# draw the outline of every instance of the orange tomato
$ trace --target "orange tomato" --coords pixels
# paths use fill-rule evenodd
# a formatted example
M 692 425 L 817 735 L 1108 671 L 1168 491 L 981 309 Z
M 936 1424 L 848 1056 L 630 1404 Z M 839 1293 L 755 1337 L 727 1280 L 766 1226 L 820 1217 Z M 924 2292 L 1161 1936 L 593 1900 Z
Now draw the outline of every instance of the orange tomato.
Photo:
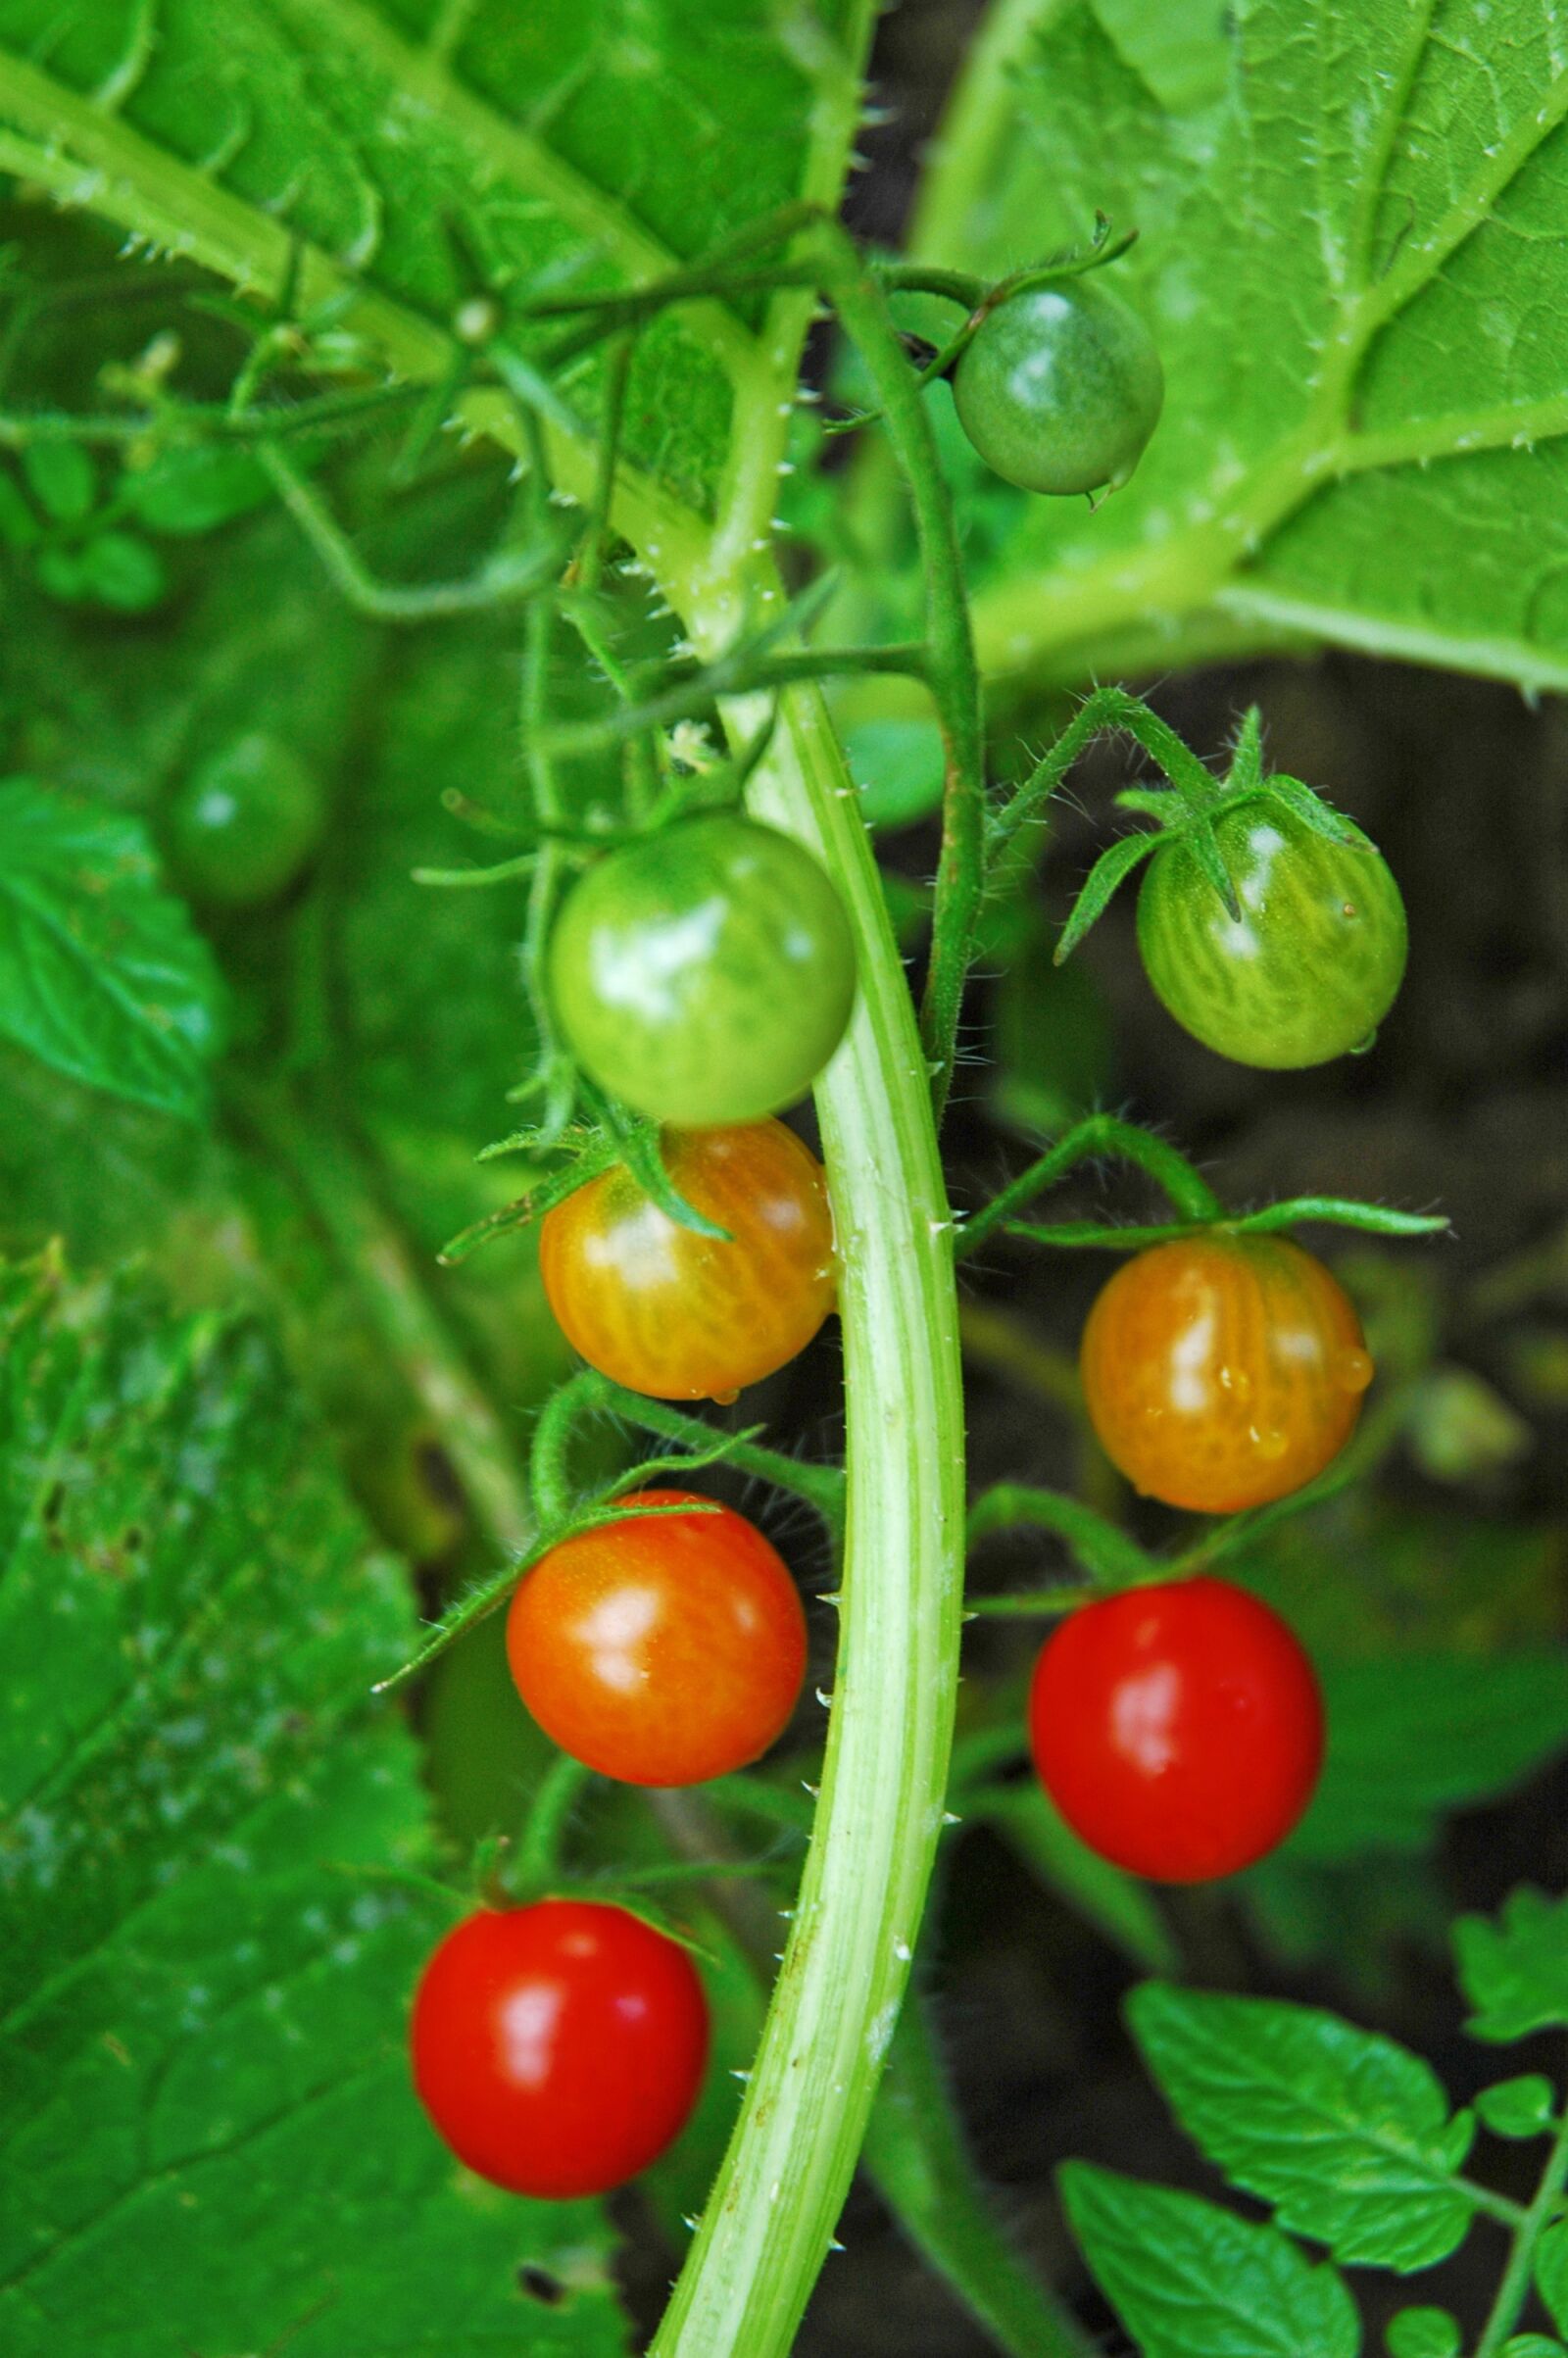
M 1312 1479 L 1331 1462 L 1353 1431 L 1373 1369 L 1355 1311 L 1341 1286 L 1319 1261 L 1284 1237 L 1211 1234 L 1159 1245 L 1131 1258 L 1103 1288 L 1092 1309 L 1082 1340 L 1081 1368 L 1089 1414 L 1103 1448 L 1139 1491 L 1179 1507 L 1209 1513 L 1229 1513 L 1285 1496 Z
M 681 1787 L 732 1772 L 755 1760 L 780 1734 L 793 1712 L 807 1662 L 807 1632 L 800 1597 L 785 1565 L 764 1537 L 744 1517 L 686 1492 L 649 1491 L 622 1499 L 623 1506 L 690 1506 L 699 1511 L 630 1516 L 564 1541 L 545 1554 L 521 1581 L 510 1608 L 507 1643 L 514 1678 L 528 1711 L 564 1750 L 604 1775 L 640 1786 Z
M 615 1169 L 576 1191 L 550 1211 L 540 1227 L 541 1269 L 550 1305 L 571 1344 L 592 1366 L 627 1388 L 662 1399 L 728 1399 L 789 1361 L 810 1341 L 835 1303 L 836 1278 L 831 1215 L 822 1168 L 805 1145 L 781 1122 L 663 1134 L 664 1161 L 677 1190 L 695 1208 L 729 1232 L 728 1243 L 707 1238 L 676 1222 L 645 1196 L 627 1170 Z

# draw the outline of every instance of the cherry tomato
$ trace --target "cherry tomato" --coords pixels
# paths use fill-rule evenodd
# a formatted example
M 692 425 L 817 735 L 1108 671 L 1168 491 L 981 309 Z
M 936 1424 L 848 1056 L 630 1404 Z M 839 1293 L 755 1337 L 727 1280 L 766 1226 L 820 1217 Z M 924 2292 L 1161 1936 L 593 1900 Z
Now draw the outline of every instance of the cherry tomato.
M 411 2026 L 416 2089 L 438 2134 L 465 2165 L 501 2186 L 540 2199 L 602 2193 L 641 2172 L 673 2141 L 691 2111 L 703 2078 L 709 2039 L 708 2007 L 697 1973 L 683 1947 L 615 1905 L 558 1898 L 511 1910 L 481 1910 L 459 1923 L 433 1951 L 417 1988 Z
M 1323 1705 L 1312 1664 L 1287 1625 L 1265 1605 L 1227 1582 L 1202 1577 L 1126 1590 L 1071 1614 L 1045 1644 L 1036 1666 L 1029 1702 L 1030 1746 L 1041 1782 L 1068 1824 L 1100 1855 L 1136 1874 L 1171 1883 L 1196 1883 L 1238 1872 L 1275 1848 L 1300 1817 L 1316 1785 L 1323 1749 Z
M 656 1118 L 690 1128 L 756 1120 L 803 1098 L 841 1041 L 856 990 L 853 942 L 840 895 L 818 860 L 795 840 L 736 814 L 691 819 L 627 846 L 601 860 L 576 885 L 563 908 L 549 950 L 551 993 L 564 1034 L 585 1071 L 625 1104 Z
M 1158 421 L 1163 400 L 1163 373 L 1155 345 L 1139 316 L 1102 287 L 1079 277 L 1039 286 L 1012 296 L 990 313 L 957 362 L 953 387 L 957 416 L 972 446 L 994 471 L 1028 491 L 1057 494 L 1086 493 L 1126 482 Z
M 802 1142 L 781 1123 L 768 1123 L 664 1135 L 663 1155 L 674 1185 L 691 1205 L 730 1233 L 728 1243 L 707 1238 L 674 1221 L 647 1198 L 625 1170 L 615 1170 L 572 1193 L 541 1224 L 540 1261 L 549 1303 L 570 1343 L 592 1366 L 632 1390 L 665 1399 L 728 1398 L 778 1368 L 806 1348 L 834 1304 L 835 1289 L 832 1223 L 822 1168 Z
M 1211 1233 L 1160 1245 L 1130 1259 L 1101 1291 L 1081 1340 L 1081 1369 L 1089 1414 L 1104 1449 L 1138 1490 L 1177 1507 L 1226 1514 L 1281 1497 L 1310 1481 L 1330 1463 L 1352 1432 L 1373 1368 L 1354 1308 L 1324 1265 L 1284 1237 Z
M 230 907 L 250 907 L 275 899 L 295 878 L 319 840 L 326 812 L 318 783 L 285 744 L 260 731 L 235 740 L 196 766 L 170 810 L 169 845 L 179 878 L 196 900 Z
M 739 1770 L 769 1747 L 791 1716 L 805 1672 L 807 1638 L 800 1597 L 783 1561 L 747 1519 L 686 1492 L 653 1491 L 626 1497 L 622 1505 L 693 1506 L 692 1514 L 631 1517 L 567 1540 L 545 1554 L 520 1583 L 510 1609 L 506 1642 L 514 1678 L 526 1708 L 564 1750 L 606 1776 L 636 1785 L 676 1788 Z
M 1264 1068 L 1305 1068 L 1368 1045 L 1399 989 L 1406 961 L 1407 930 L 1402 899 L 1388 865 L 1370 840 L 1339 845 L 1319 835 L 1278 805 L 1243 806 L 1220 818 L 1214 832 L 1243 912 L 1234 920 L 1187 847 L 1175 842 L 1153 854 L 1139 895 L 1138 939 L 1148 978 L 1171 1015 L 1205 1046 L 1239 1062 Z

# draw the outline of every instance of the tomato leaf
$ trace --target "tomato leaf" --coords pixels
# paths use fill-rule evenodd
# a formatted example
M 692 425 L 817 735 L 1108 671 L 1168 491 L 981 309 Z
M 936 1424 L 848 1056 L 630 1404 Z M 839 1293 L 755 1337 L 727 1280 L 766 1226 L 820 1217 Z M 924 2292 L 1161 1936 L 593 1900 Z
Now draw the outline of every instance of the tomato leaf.
M 1522 1887 L 1509 1895 L 1497 1917 L 1463 1916 L 1453 1928 L 1460 1983 L 1474 2010 L 1468 2026 L 1473 2036 L 1495 2042 L 1511 2042 L 1540 2030 L 1568 2025 L 1568 1897 L 1551 1900 L 1531 1887 Z
M 1434 2265 L 1463 2242 L 1474 2207 L 1454 2180 L 1473 2138 L 1475 2122 L 1467 2112 L 1451 2116 L 1446 2092 L 1428 2065 L 1405 2048 L 1312 2007 L 1190 1990 L 1152 1982 L 1133 1992 L 1127 2006 L 1134 2037 L 1182 2126 L 1236 2186 L 1274 2204 L 1281 2225 L 1324 2243 L 1340 2262 L 1385 2266 L 1404 2273 Z
M 1138 2344 L 1143 2358 L 1357 2358 L 1361 2341 L 1359 2322 L 1346 2284 L 1332 2265 L 1313 2266 L 1285 2235 L 1271 2226 L 1250 2225 L 1201 2198 L 1151 2185 L 1076 2161 L 1059 2172 L 1062 2204 L 1092 2272 Z
M 1545 2231 L 1537 2246 L 1535 2262 L 1536 2285 L 1555 2327 L 1561 2332 L 1568 2333 L 1568 2222 L 1559 2221 Z
M 120 1097 L 196 1120 L 207 1107 L 206 1069 L 221 1041 L 223 995 L 215 965 L 180 905 L 162 890 L 150 842 L 138 822 L 73 803 L 24 778 L 0 781 L 0 1030 L 56 1069 Z
M 402 2025 L 414 1975 L 458 1904 L 420 1873 L 430 1846 L 415 1750 L 402 1718 L 366 1698 L 377 1661 L 407 1643 L 413 1612 L 402 1568 L 371 1544 L 262 1334 L 215 1315 L 173 1322 L 128 1289 L 70 1290 L 51 1263 L 0 1278 L 0 1635 L 15 1675 L 0 1760 L 0 1878 L 8 1924 L 0 2133 L 13 2200 L 0 2240 L 0 2338 L 13 2358 L 58 2358 L 113 2348 L 119 2358 L 288 2346 L 310 2358 L 390 2358 L 420 2342 L 468 2358 L 502 2345 L 608 2358 L 625 2345 L 608 2270 L 609 2232 L 596 2205 L 525 2205 L 461 2174 L 425 2125 L 408 2084 Z M 544 2307 L 518 2284 L 525 2265 L 563 2294 Z

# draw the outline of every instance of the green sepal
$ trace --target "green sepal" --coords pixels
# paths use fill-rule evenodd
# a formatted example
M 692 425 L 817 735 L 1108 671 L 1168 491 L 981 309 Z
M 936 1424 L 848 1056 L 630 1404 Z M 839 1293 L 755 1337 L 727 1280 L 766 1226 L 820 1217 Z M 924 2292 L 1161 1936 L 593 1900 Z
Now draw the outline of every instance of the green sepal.
M 1053 957 L 1057 966 L 1065 961 L 1105 909 L 1121 882 L 1163 841 L 1160 835 L 1151 833 L 1126 836 L 1107 848 L 1096 861 L 1077 900 Z
M 1183 845 L 1191 854 L 1201 874 L 1217 893 L 1233 921 L 1239 921 L 1242 912 L 1232 880 L 1221 854 L 1212 822 L 1206 815 L 1184 829 L 1181 838 Z
M 671 1220 L 696 1234 L 720 1242 L 733 1242 L 730 1232 L 698 1211 L 676 1189 L 663 1160 L 661 1146 L 661 1126 L 654 1120 L 631 1116 L 585 1083 L 584 1091 L 601 1113 L 617 1146 L 618 1157 L 644 1194 Z
M 1227 783 L 1229 792 L 1253 792 L 1262 784 L 1261 718 L 1259 709 L 1255 705 L 1248 709 L 1239 728 Z
M 1313 832 L 1337 844 L 1365 846 L 1367 839 L 1359 828 L 1337 811 L 1303 782 L 1281 773 L 1275 773 L 1263 781 L 1262 792 L 1265 799 L 1279 802 L 1297 818 Z
M 1182 798 L 1170 789 L 1133 787 L 1122 790 L 1114 798 L 1114 807 L 1155 818 L 1164 827 L 1171 823 L 1173 813 L 1182 810 Z

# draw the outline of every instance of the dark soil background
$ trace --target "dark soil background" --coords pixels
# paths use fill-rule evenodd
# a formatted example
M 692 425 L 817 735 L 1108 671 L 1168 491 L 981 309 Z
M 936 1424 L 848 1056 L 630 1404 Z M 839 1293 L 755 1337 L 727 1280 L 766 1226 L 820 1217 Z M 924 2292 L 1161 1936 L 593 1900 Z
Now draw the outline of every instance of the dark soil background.
M 1320 1189 L 1449 1211 L 1455 1241 L 1417 1251 L 1441 1289 L 1445 1353 L 1481 1374 L 1536 1428 L 1534 1448 L 1485 1483 L 1437 1486 L 1400 1459 L 1384 1478 L 1396 1497 L 1446 1515 L 1560 1513 L 1568 1449 L 1568 710 L 1527 706 L 1511 688 L 1330 654 L 1313 661 L 1226 667 L 1140 687 L 1200 751 L 1218 753 L 1247 704 L 1261 706 L 1270 763 L 1325 788 L 1376 837 L 1400 880 L 1411 917 L 1412 955 L 1402 996 L 1371 1055 L 1300 1075 L 1256 1073 L 1210 1056 L 1167 1019 L 1142 980 L 1127 896 L 1091 938 L 1086 960 L 1109 1009 L 1114 1046 L 1108 1101 L 1170 1132 L 1240 1203 Z M 1078 2263 L 1054 2203 L 1053 2169 L 1071 2154 L 1215 2193 L 1219 2185 L 1170 2124 L 1120 2025 L 1117 2001 L 1137 1976 L 981 1833 L 957 1842 L 936 1924 L 939 2023 L 974 2149 L 1023 2250 L 1062 2288 L 1112 2354 L 1128 2348 Z M 1232 1901 L 1177 1894 L 1171 1914 L 1197 1977 L 1331 2005 L 1395 2034 L 1430 2056 L 1457 2094 L 1551 2057 L 1500 2058 L 1461 2037 L 1461 2008 L 1441 1953 L 1395 1942 L 1375 2000 L 1347 1972 L 1289 1975 L 1259 1946 Z M 907 2249 L 872 2195 L 858 2189 L 800 2339 L 803 2358 L 979 2358 L 993 2347 Z M 906 0 L 882 22 L 872 80 L 890 119 L 861 136 L 871 161 L 853 191 L 850 217 L 863 235 L 897 240 L 931 128 L 980 12 L 966 0 Z M 1452 1909 L 1493 1906 L 1520 1879 L 1559 1889 L 1568 1878 L 1568 1771 L 1558 1769 L 1499 1809 L 1469 1815 L 1451 1831 L 1439 1873 Z M 971 1388 L 972 1478 L 1071 1482 L 1064 1431 L 1036 1401 L 979 1370 Z M 1002 1249 L 971 1287 L 1068 1351 L 1105 1266 L 1098 1255 L 1021 1257 Z M 1059 822 L 1042 885 L 1048 914 L 1058 923 L 1104 832 L 1110 794 L 1132 774 L 1126 748 L 1106 748 L 1078 772 L 1086 817 Z M 956 1199 L 975 1203 L 1022 1154 L 985 1114 L 986 1070 L 978 1060 L 961 1081 L 949 1138 Z M 1474 2322 L 1495 2286 L 1498 2231 L 1482 2225 L 1457 2259 L 1402 2296 L 1446 2301 Z M 987 1633 L 992 1663 L 1023 1668 L 1039 1631 Z M 806 1432 L 823 1397 L 808 1359 L 789 1402 Z M 1108 1200 L 1130 1214 L 1136 1200 L 1090 1177 L 1059 1217 Z M 1400 2300 L 1394 2281 L 1361 2279 L 1372 2330 Z M 1531 2149 L 1488 2145 L 1488 2165 L 1530 2173 Z M 988 1006 L 976 993 L 974 1049 L 985 1054 Z M 929 845 L 917 840 L 894 848 L 929 873 Z M 1053 723 L 1019 723 L 1037 746 Z

